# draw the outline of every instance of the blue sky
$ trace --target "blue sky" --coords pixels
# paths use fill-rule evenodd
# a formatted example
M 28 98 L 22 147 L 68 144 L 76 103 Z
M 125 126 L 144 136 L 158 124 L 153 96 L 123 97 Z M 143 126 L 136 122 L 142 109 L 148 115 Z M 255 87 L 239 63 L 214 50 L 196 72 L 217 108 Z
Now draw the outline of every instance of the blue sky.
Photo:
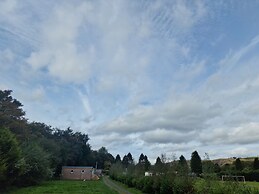
M 64 129 L 68 127 L 89 134 L 91 146 L 95 149 L 105 146 L 112 154 L 124 155 L 131 151 L 136 160 L 141 153 L 147 154 L 152 161 L 164 152 L 170 160 L 183 154 L 187 159 L 195 149 L 203 156 L 207 153 L 213 158 L 234 156 L 238 157 L 258 155 L 259 141 L 259 32 L 259 1 L 205 1 L 201 0 L 193 1 L 182 0 L 154 1 L 143 0 L 125 1 L 116 0 L 106 1 L 89 1 L 85 0 L 65 1 L 0 0 L 0 89 L 13 89 L 13 96 L 22 102 L 28 118 L 32 121 L 38 121 Z

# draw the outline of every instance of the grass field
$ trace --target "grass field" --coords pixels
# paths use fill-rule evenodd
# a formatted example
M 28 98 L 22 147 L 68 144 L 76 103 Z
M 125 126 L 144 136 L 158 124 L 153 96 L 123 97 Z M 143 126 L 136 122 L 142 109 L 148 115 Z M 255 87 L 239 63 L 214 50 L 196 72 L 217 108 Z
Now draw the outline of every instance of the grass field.
M 128 187 L 128 186 L 120 182 L 113 180 L 112 181 L 114 182 L 118 185 L 130 192 L 130 193 L 135 194 L 143 194 L 143 192 L 137 189 L 132 187 Z
M 47 194 L 51 193 L 60 194 L 116 194 L 118 193 L 112 190 L 104 184 L 102 180 L 96 181 L 63 181 L 59 180 L 61 181 L 52 181 L 46 182 L 38 186 L 27 187 L 10 192 L 10 194 Z
M 259 192 L 259 182 L 246 182 L 245 184 L 254 188 L 258 189 Z
M 259 182 L 250 182 L 248 181 L 244 183 L 242 182 L 232 182 L 224 181 L 226 182 L 218 181 L 210 181 L 202 179 L 197 179 L 195 182 L 195 190 L 199 193 L 204 193 L 201 191 L 208 191 L 208 193 L 231 193 L 244 193 L 259 194 Z

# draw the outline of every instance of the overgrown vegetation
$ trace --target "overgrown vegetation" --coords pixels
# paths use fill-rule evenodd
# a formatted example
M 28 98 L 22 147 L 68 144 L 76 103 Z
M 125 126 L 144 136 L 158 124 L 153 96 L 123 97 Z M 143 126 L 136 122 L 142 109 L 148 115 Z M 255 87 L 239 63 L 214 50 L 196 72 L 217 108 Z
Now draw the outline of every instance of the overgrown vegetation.
M 141 154 L 139 161 L 136 165 L 128 163 L 127 166 L 118 160 L 115 164 L 113 164 L 110 170 L 110 177 L 113 179 L 131 187 L 135 187 L 145 193 L 154 194 L 189 194 L 193 193 L 202 194 L 219 194 L 223 193 L 234 194 L 238 193 L 243 194 L 252 194 L 259 193 L 258 190 L 243 183 L 231 181 L 222 182 L 220 179 L 221 171 L 220 167 L 208 159 L 202 162 L 197 151 L 193 151 L 190 163 L 190 168 L 184 156 L 180 156 L 179 160 L 176 160 L 169 162 L 163 159 L 162 160 L 158 157 L 155 165 L 148 168 L 149 173 L 145 175 L 143 169 L 138 167 L 143 164 L 141 162 L 143 157 Z M 231 168 L 236 165 L 236 163 L 234 163 Z

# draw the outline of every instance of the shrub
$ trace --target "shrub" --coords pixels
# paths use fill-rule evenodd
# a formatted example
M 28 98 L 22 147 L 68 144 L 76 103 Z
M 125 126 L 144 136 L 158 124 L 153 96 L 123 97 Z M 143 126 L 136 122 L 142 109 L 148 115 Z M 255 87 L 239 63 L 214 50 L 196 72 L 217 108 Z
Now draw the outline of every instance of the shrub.
M 42 148 L 36 144 L 32 143 L 28 143 L 30 144 L 24 144 L 23 146 L 23 150 L 24 158 L 26 163 L 24 172 L 21 176 L 17 182 L 17 184 L 22 185 L 34 185 L 39 183 L 51 177 L 52 176 L 52 172 L 50 168 L 48 167 L 50 166 L 49 161 L 48 155 L 44 152 Z
M 177 177 L 174 179 L 173 186 L 173 193 L 182 194 L 189 194 L 194 193 L 194 188 L 192 179 L 188 177 Z
M 143 182 L 144 184 L 142 190 L 143 192 L 152 194 L 153 192 L 154 194 L 153 189 L 153 181 L 152 177 L 143 177 Z
M 173 193 L 172 188 L 172 181 L 169 180 L 169 178 L 165 177 L 164 176 L 161 180 L 160 193 L 163 194 L 171 194 Z
M 9 129 L 1 128 L 0 129 L 0 179 L 1 185 L 0 190 L 12 185 L 16 178 L 17 177 L 22 173 L 24 165 L 25 165 L 21 153 L 18 143 L 14 135 Z

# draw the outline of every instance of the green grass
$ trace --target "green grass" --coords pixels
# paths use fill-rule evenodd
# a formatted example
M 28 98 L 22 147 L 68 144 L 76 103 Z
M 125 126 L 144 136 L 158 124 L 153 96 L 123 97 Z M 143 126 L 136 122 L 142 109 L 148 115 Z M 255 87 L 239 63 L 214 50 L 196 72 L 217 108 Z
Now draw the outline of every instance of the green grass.
M 254 188 L 255 188 L 259 190 L 259 182 L 249 182 L 247 180 L 245 184 Z
M 201 179 L 197 179 L 194 186 L 197 193 L 204 193 L 204 191 L 207 191 L 207 193 L 230 193 L 228 194 L 236 193 L 240 193 L 258 194 L 259 192 L 259 183 L 257 182 L 245 182 L 247 183 L 239 182 L 226 182 L 211 180 L 212 181 Z
M 23 188 L 10 192 L 10 194 L 47 194 L 51 193 L 60 194 L 116 194 L 118 193 L 112 190 L 104 184 L 102 180 L 96 181 L 65 181 L 61 180 L 59 181 L 49 181 L 42 184 L 38 186 L 35 186 Z
M 137 189 L 132 187 L 128 187 L 128 186 L 120 182 L 110 179 L 111 181 L 115 182 L 115 183 L 128 191 L 133 194 L 143 194 L 143 192 Z

